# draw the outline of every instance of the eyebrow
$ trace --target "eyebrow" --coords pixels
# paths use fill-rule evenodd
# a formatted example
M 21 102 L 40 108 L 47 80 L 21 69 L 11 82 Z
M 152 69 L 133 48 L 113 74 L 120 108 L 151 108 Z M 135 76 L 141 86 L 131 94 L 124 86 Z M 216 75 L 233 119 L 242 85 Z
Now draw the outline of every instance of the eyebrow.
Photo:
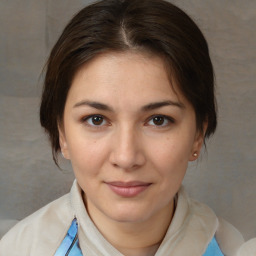
M 173 106 L 183 109 L 185 108 L 185 105 L 180 102 L 178 102 L 167 100 L 168 101 L 163 101 L 159 102 L 151 103 L 142 107 L 143 112 L 144 111 L 148 111 L 153 110 L 166 106 Z
M 166 101 L 157 102 L 153 103 L 150 103 L 142 107 L 141 110 L 144 112 L 154 110 L 163 107 L 168 106 L 172 106 L 177 107 L 183 109 L 185 108 L 184 104 L 180 103 L 182 102 L 177 102 L 168 100 Z M 101 110 L 107 111 L 114 112 L 113 108 L 105 104 L 99 102 L 84 100 L 75 104 L 74 107 L 75 108 L 82 106 L 88 106 L 96 109 Z
M 105 104 L 93 101 L 84 100 L 79 102 L 74 105 L 74 108 L 82 106 L 89 106 L 96 109 L 100 110 L 109 111 L 113 112 L 114 110 L 112 108 Z

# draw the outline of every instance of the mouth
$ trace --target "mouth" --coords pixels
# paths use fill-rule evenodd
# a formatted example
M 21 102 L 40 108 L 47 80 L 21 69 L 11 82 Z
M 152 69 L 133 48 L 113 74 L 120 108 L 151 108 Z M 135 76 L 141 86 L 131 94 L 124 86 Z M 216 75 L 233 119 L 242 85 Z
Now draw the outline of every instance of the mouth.
M 123 182 L 119 181 L 116 181 L 112 182 L 105 182 L 112 191 L 119 196 L 124 197 L 134 197 L 140 194 L 150 187 L 149 186 L 153 183 L 147 183 L 139 181 Z

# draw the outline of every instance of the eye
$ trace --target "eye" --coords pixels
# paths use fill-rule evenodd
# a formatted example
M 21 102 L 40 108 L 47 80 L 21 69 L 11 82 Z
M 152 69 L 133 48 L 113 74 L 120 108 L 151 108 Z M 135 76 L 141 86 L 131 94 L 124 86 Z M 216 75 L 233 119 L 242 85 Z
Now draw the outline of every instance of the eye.
M 169 125 L 170 123 L 174 123 L 174 120 L 170 117 L 162 115 L 153 115 L 155 116 L 151 117 L 147 123 L 148 125 L 152 126 L 165 127 Z
M 90 126 L 103 126 L 107 124 L 107 122 L 103 116 L 99 115 L 93 115 L 83 118 L 83 122 L 85 122 Z

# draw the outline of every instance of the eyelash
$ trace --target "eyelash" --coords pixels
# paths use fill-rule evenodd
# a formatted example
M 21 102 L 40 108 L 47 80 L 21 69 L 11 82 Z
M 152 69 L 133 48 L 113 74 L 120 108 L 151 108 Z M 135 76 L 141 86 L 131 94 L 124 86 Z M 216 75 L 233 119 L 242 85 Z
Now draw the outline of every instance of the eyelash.
M 156 128 L 164 128 L 170 125 L 175 123 L 175 121 L 172 117 L 164 115 L 158 114 L 159 115 L 154 115 L 149 117 L 146 121 L 145 124 L 148 126 L 152 126 Z M 108 126 L 110 125 L 107 119 L 107 118 L 102 115 L 98 114 L 94 114 L 82 118 L 81 121 L 81 122 L 86 124 L 86 125 L 90 127 L 99 129 L 103 127 L 104 126 Z M 149 124 L 150 121 L 154 122 L 153 118 L 163 118 L 165 123 L 167 122 L 168 123 L 163 125 Z M 90 125 L 89 120 L 92 118 L 101 118 L 104 124 L 100 124 L 98 125 L 92 123 L 93 122 L 91 119 L 91 124 Z
M 148 118 L 146 122 L 148 125 L 151 125 L 147 123 L 149 123 L 151 120 L 153 123 L 153 119 L 156 118 L 163 118 L 165 123 L 166 122 L 168 123 L 164 125 L 158 125 L 154 124 L 151 126 L 154 126 L 156 128 L 165 128 L 171 124 L 174 124 L 175 122 L 175 121 L 172 117 L 164 115 L 158 114 L 156 115 L 154 115 Z
M 85 123 L 87 126 L 99 129 L 100 128 L 103 126 L 105 126 L 105 124 L 101 125 L 103 124 L 98 125 L 92 124 L 89 123 L 89 120 L 93 118 L 100 118 L 104 121 L 102 122 L 107 122 L 106 118 L 102 115 L 96 114 L 92 114 L 94 115 L 90 115 L 82 118 L 82 123 Z M 92 120 L 91 123 L 93 122 Z

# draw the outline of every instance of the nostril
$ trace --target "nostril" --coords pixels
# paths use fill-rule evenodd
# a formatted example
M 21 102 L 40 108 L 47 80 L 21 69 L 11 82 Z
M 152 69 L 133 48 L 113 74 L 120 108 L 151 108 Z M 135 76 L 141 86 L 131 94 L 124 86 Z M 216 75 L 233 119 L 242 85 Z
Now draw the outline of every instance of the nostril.
M 142 152 L 138 151 L 136 152 L 126 152 L 120 153 L 116 152 L 112 152 L 112 154 L 110 157 L 110 161 L 112 165 L 116 168 L 118 168 L 129 171 L 130 170 L 135 170 L 139 168 L 145 163 L 145 158 Z

